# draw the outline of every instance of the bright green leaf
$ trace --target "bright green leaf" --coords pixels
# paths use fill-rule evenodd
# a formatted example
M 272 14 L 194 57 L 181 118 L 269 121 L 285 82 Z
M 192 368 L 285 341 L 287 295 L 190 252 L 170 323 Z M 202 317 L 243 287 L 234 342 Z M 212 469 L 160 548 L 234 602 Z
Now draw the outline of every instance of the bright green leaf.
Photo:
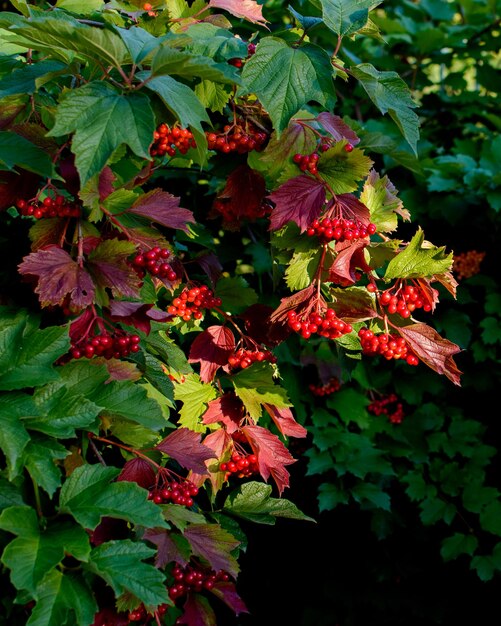
M 201 425 L 199 419 L 206 409 L 208 402 L 216 398 L 216 390 L 212 385 L 201 382 L 200 377 L 196 374 L 189 374 L 182 383 L 175 384 L 174 389 L 174 397 L 183 403 L 180 412 L 180 417 L 179 424 L 197 432 L 204 432 L 206 427 Z
M 258 419 L 262 413 L 262 404 L 270 404 L 278 408 L 284 408 L 292 406 L 288 398 L 287 393 L 283 388 L 273 382 L 273 370 L 270 364 L 262 362 L 253 364 L 253 366 L 239 372 L 232 377 L 232 381 L 237 395 L 242 401 L 250 416 L 254 419 Z
M 321 178 L 327 182 L 334 193 L 339 194 L 349 193 L 358 189 L 360 181 L 366 178 L 373 164 L 372 160 L 368 157 L 364 155 L 362 150 L 356 148 L 349 152 L 344 151 L 345 141 L 340 141 L 327 151 L 322 153 L 318 161 L 317 167 Z

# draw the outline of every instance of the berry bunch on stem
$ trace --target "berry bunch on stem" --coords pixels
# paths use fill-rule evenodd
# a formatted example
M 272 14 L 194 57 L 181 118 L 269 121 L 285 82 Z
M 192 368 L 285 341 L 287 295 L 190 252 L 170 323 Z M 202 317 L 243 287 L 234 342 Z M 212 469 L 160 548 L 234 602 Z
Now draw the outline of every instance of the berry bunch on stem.
M 287 318 L 288 327 L 293 331 L 300 334 L 305 340 L 316 334 L 324 338 L 335 340 L 346 334 L 351 333 L 353 329 L 351 325 L 338 318 L 334 309 L 328 308 L 324 311 L 312 312 L 306 315 L 302 314 L 297 314 L 295 310 L 288 311 Z
M 430 312 L 432 308 L 429 295 L 424 291 L 417 281 L 413 280 L 409 282 L 403 279 L 398 279 L 394 285 L 379 294 L 379 302 L 386 310 L 390 314 L 398 314 L 405 319 L 409 318 L 416 309 L 422 309 L 426 312 Z M 379 293 L 376 284 L 372 282 L 367 287 L 368 291 L 375 293 Z
M 178 277 L 177 274 L 168 262 L 172 255 L 170 250 L 166 248 L 162 248 L 156 246 L 147 251 L 137 253 L 132 260 L 132 264 L 141 278 L 147 273 L 158 278 L 165 278 L 171 282 L 175 281 Z
M 363 355 L 374 356 L 380 355 L 387 360 L 403 360 L 409 365 L 415 366 L 419 364 L 419 360 L 409 347 L 404 338 L 397 335 L 386 333 L 375 333 L 371 330 L 366 328 L 361 328 L 358 333 L 361 341 Z
M 317 236 L 322 244 L 328 243 L 333 240 L 341 242 L 348 241 L 353 241 L 366 238 L 375 233 L 377 229 L 376 225 L 372 223 L 365 224 L 356 219 L 346 219 L 342 217 L 329 218 L 328 215 L 313 221 L 306 231 L 308 236 Z
M 253 349 L 240 348 L 228 356 L 228 364 L 233 371 L 247 368 L 255 362 L 260 362 L 267 361 L 271 363 L 276 363 L 277 359 L 273 353 L 267 349 L 263 350 L 257 346 Z
M 336 377 L 332 377 L 327 383 L 323 384 L 317 384 L 311 383 L 309 386 L 310 391 L 315 395 L 321 397 L 329 395 L 339 390 L 341 386 L 340 380 Z
M 221 306 L 221 298 L 215 297 L 213 291 L 205 285 L 198 286 L 185 287 L 182 291 L 172 302 L 166 311 L 174 317 L 179 317 L 188 322 L 193 318 L 197 320 L 203 319 L 204 314 L 201 310 L 215 308 Z
M 268 138 L 267 133 L 261 130 L 249 120 L 238 120 L 230 125 L 225 125 L 222 132 L 206 132 L 209 150 L 213 150 L 227 154 L 233 152 L 240 154 L 244 154 L 254 150 L 259 151 L 263 149 L 264 145 Z
M 174 584 L 168 587 L 168 592 L 171 599 L 175 601 L 179 598 L 183 597 L 190 592 L 199 592 L 213 589 L 217 582 L 226 582 L 230 580 L 229 574 L 222 570 L 216 571 L 207 569 L 197 565 L 192 565 L 188 564 L 185 568 L 177 564 L 173 568 L 172 574 L 174 579 Z
M 95 356 L 99 356 L 108 359 L 114 358 L 117 359 L 126 358 L 132 353 L 140 351 L 140 336 L 133 334 L 129 334 L 121 330 L 117 330 L 112 333 L 105 332 L 96 335 L 84 337 L 78 340 L 73 340 L 70 352 L 71 356 L 75 359 L 86 358 L 91 358 Z
M 368 405 L 367 410 L 374 415 L 378 416 L 381 415 L 386 415 L 391 423 L 396 424 L 400 424 L 405 416 L 402 402 L 400 402 L 398 396 L 394 393 L 387 394 L 378 399 L 373 399 L 371 403 Z
M 150 149 L 151 156 L 156 156 L 160 157 L 166 154 L 171 157 L 175 156 L 177 151 L 182 154 L 186 154 L 190 148 L 195 148 L 196 144 L 192 132 L 188 129 L 175 126 L 171 127 L 163 122 L 157 129 L 154 134 L 154 142 Z
M 199 489 L 193 482 L 186 480 L 179 481 L 175 480 L 169 480 L 149 490 L 148 499 L 158 504 L 172 503 L 188 507 L 193 506 L 194 502 L 193 498 L 198 495 Z
M 220 471 L 226 472 L 226 481 L 232 476 L 235 476 L 239 478 L 246 478 L 259 473 L 258 457 L 252 453 L 247 453 L 243 448 L 240 452 L 236 450 L 232 453 L 231 458 L 228 462 L 222 462 L 219 466 Z
M 15 203 L 20 215 L 34 217 L 35 219 L 50 218 L 58 218 L 69 217 L 78 218 L 81 214 L 81 207 L 73 201 L 56 192 L 52 197 L 47 195 L 42 201 L 37 197 L 31 200 L 18 199 Z

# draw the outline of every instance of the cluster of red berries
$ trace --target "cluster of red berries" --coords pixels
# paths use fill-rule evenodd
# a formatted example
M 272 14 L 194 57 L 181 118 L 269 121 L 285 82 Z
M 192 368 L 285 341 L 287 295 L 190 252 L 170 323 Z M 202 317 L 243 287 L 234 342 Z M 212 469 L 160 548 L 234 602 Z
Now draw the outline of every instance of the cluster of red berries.
M 163 122 L 154 133 L 154 141 L 149 153 L 153 156 L 162 156 L 167 154 L 173 158 L 178 150 L 182 154 L 186 154 L 189 149 L 197 145 L 190 130 L 175 126 L 171 128 Z
M 376 225 L 372 223 L 364 224 L 358 220 L 353 220 L 341 218 L 329 218 L 325 217 L 318 220 L 314 220 L 306 230 L 307 236 L 318 236 L 322 243 L 327 243 L 333 240 L 342 242 L 361 239 L 374 234 L 377 229 Z
M 194 503 L 193 497 L 197 496 L 199 491 L 198 487 L 193 482 L 189 481 L 177 482 L 179 481 L 171 481 L 171 482 L 164 484 L 162 488 L 149 490 L 148 499 L 157 504 L 171 503 L 191 507 Z
M 305 154 L 297 153 L 293 156 L 293 160 L 299 167 L 301 171 L 305 172 L 307 171 L 315 175 L 318 171 L 317 165 L 319 158 L 319 154 L 316 152 L 309 154 Z
M 175 600 L 185 595 L 191 591 L 200 592 L 205 589 L 210 591 L 214 587 L 216 583 L 221 581 L 226 582 L 230 580 L 229 574 L 221 569 L 217 573 L 213 570 L 206 571 L 194 566 L 188 565 L 184 568 L 176 564 L 172 572 L 175 582 L 172 586 L 168 587 L 168 592 L 171 599 Z
M 244 127 L 239 124 L 224 126 L 223 132 L 218 133 L 206 131 L 209 150 L 214 150 L 225 153 L 237 152 L 239 154 L 247 153 L 253 150 L 260 151 L 268 138 L 267 133 L 261 131 L 251 123 L 247 122 Z
M 142 278 L 146 272 L 159 278 L 166 278 L 171 282 L 177 280 L 177 275 L 171 266 L 167 261 L 171 256 L 171 252 L 167 249 L 156 246 L 146 252 L 140 252 L 133 258 L 132 263 L 133 266 Z
M 397 394 L 392 393 L 372 401 L 367 408 L 369 412 L 377 416 L 382 415 L 387 415 L 391 423 L 398 424 L 402 423 L 404 416 L 403 404 L 399 400 Z
M 387 360 L 405 360 L 408 365 L 416 366 L 420 361 L 413 353 L 407 344 L 404 338 L 397 335 L 382 333 L 376 334 L 368 328 L 361 328 L 358 333 L 361 341 L 362 353 L 371 356 L 381 355 Z
M 80 217 L 81 213 L 81 208 L 70 201 L 63 195 L 56 194 L 53 198 L 47 196 L 43 201 L 35 200 L 27 201 L 19 198 L 16 202 L 16 206 L 20 214 L 24 216 L 30 216 L 39 219 L 44 218 L 67 217 Z
M 453 271 L 457 279 L 460 280 L 474 276 L 480 272 L 480 266 L 486 254 L 485 252 L 480 252 L 475 250 L 472 250 L 455 255 L 453 258 Z
M 346 334 L 351 333 L 353 329 L 351 325 L 338 318 L 336 313 L 333 309 L 327 308 L 323 314 L 317 313 L 310 313 L 306 319 L 300 319 L 295 311 L 289 311 L 287 315 L 289 328 L 298 333 L 307 340 L 311 335 L 316 334 L 329 339 L 337 339 Z
M 185 322 L 189 321 L 193 318 L 198 320 L 203 318 L 202 309 L 208 309 L 221 306 L 222 302 L 219 297 L 214 297 L 213 291 L 205 285 L 201 285 L 200 287 L 184 288 L 182 292 L 172 302 L 167 311 L 170 315 L 181 317 Z
M 239 478 L 245 478 L 253 475 L 259 473 L 258 457 L 254 454 L 241 454 L 235 451 L 232 455 L 230 461 L 221 463 L 219 466 L 220 471 L 226 472 L 226 480 L 232 475 L 235 475 Z
M 249 350 L 241 348 L 228 357 L 228 363 L 232 369 L 246 369 L 255 362 L 260 362 L 267 361 L 272 363 L 276 363 L 277 359 L 273 353 L 268 350 Z
M 155 616 L 147 612 L 147 610 L 142 603 L 138 608 L 128 613 L 129 622 L 140 622 L 147 623 L 151 620 L 153 620 Z M 157 609 L 155 613 L 157 613 L 159 617 L 163 616 L 169 608 L 167 604 L 161 604 Z M 107 626 L 106 624 L 103 626 Z
M 310 384 L 309 388 L 312 393 L 317 396 L 324 396 L 329 395 L 336 392 L 340 389 L 341 385 L 340 381 L 336 377 L 332 377 L 327 383 L 323 384 Z
M 122 331 L 117 331 L 112 334 L 105 333 L 84 339 L 74 343 L 70 350 L 70 354 L 75 359 L 79 359 L 83 357 L 88 358 L 95 356 L 101 356 L 107 359 L 115 358 L 119 359 L 129 356 L 131 352 L 138 352 L 140 349 L 140 337 L 137 335 L 130 335 Z
M 409 318 L 414 310 L 422 308 L 425 312 L 429 312 L 433 309 L 421 287 L 409 284 L 399 285 L 395 286 L 382 292 L 379 299 L 382 306 L 385 307 L 388 313 L 393 314 L 397 313 L 404 318 Z

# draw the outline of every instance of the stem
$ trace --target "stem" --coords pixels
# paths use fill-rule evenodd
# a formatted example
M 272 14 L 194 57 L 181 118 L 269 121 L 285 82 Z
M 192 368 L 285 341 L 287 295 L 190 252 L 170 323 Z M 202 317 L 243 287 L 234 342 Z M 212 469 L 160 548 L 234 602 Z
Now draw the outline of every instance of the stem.
M 115 446 L 125 450 L 145 460 L 158 470 L 163 470 L 164 468 L 148 457 L 148 456 L 129 446 L 115 442 L 106 438 L 95 435 L 89 432 L 88 434 L 89 440 L 92 445 L 93 441 L 91 440 L 97 440 L 107 444 Z
M 41 505 L 40 493 L 37 481 L 32 477 L 31 476 L 32 481 L 35 500 L 36 505 L 36 509 L 38 517 L 41 519 L 44 517 L 42 510 Z
M 333 58 L 337 57 L 339 50 L 341 46 L 342 40 L 342 38 L 339 34 L 337 42 L 336 47 L 331 57 L 332 58 Z
M 106 462 L 97 448 L 93 440 L 89 437 L 89 442 L 92 449 L 99 461 L 103 466 L 106 466 Z

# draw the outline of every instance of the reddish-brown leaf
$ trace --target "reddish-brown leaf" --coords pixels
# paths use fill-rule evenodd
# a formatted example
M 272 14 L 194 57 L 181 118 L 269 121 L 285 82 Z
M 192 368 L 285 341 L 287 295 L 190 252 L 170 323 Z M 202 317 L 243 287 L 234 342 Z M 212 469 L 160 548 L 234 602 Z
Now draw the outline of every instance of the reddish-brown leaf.
M 407 326 L 396 328 L 396 329 L 408 344 L 417 357 L 432 369 L 440 374 L 444 374 L 448 378 L 456 385 L 460 385 L 460 375 L 462 374 L 453 359 L 453 355 L 461 352 L 461 348 L 457 345 L 439 335 L 437 331 L 423 323 L 418 323 Z
M 217 8 L 225 10 L 237 17 L 245 19 L 253 23 L 264 25 L 269 21 L 262 16 L 262 5 L 258 4 L 255 0 L 210 0 L 208 4 L 209 8 Z
M 91 304 L 94 299 L 94 285 L 90 276 L 66 251 L 56 246 L 52 247 L 34 252 L 25 257 L 18 267 L 19 271 L 22 275 L 32 275 L 37 277 L 38 281 L 35 291 L 39 296 L 42 306 L 55 305 L 61 305 L 67 296 L 76 308 L 83 308 Z
M 243 403 L 233 392 L 229 392 L 216 399 L 209 402 L 207 410 L 203 416 L 203 424 L 220 423 L 224 425 L 227 432 L 231 434 L 237 430 L 245 412 Z
M 295 419 L 290 408 L 279 408 L 273 405 L 267 404 L 262 404 L 268 413 L 282 435 L 287 436 L 302 438 L 307 436 L 307 430 L 295 420 Z
M 129 210 L 129 212 L 146 218 L 152 221 L 167 227 L 181 230 L 188 232 L 187 224 L 196 222 L 192 212 L 179 206 L 180 198 L 160 189 L 154 189 L 140 197 Z
M 362 321 L 377 317 L 377 312 L 375 308 L 374 300 L 365 288 L 354 287 L 352 288 L 337 288 L 331 289 L 331 294 L 336 299 L 332 306 L 339 317 L 348 323 L 353 323 Z
M 113 321 L 119 321 L 125 324 L 131 325 L 149 335 L 151 328 L 151 320 L 158 321 L 165 321 L 173 317 L 159 309 L 154 308 L 152 304 L 144 304 L 140 302 L 130 302 L 113 300 L 110 305 L 110 319 Z
M 184 532 L 184 536 L 189 542 L 194 554 L 208 561 L 213 569 L 217 571 L 221 569 L 229 573 L 232 577 L 236 578 L 239 571 L 239 567 L 238 562 L 232 554 L 233 550 L 241 544 L 229 531 L 214 523 L 208 523 L 206 524 L 190 524 Z
M 287 338 L 290 332 L 284 330 L 283 326 L 270 323 L 270 317 L 273 312 L 273 308 L 267 305 L 257 303 L 247 308 L 240 316 L 244 323 L 246 333 L 258 343 L 271 347 L 278 345 Z
M 352 194 L 341 194 L 336 196 L 335 203 L 338 210 L 341 216 L 346 219 L 352 219 L 359 220 L 362 224 L 367 225 L 370 223 L 370 213 L 368 207 Z
M 183 607 L 183 615 L 177 618 L 177 624 L 189 626 L 216 626 L 217 623 L 216 616 L 208 600 L 199 593 L 193 593 L 189 592 Z
M 128 261 L 128 259 L 135 250 L 135 246 L 129 242 L 123 241 L 116 239 L 106 239 L 97 246 L 88 257 L 87 267 L 92 274 L 95 281 L 100 287 L 110 289 L 115 296 L 120 297 L 138 298 L 141 284 L 139 277 Z
M 435 279 L 442 284 L 453 297 L 456 298 L 456 291 L 458 284 L 457 280 L 453 276 L 452 272 L 448 272 L 439 275 L 435 275 Z
M 286 324 L 287 320 L 287 315 L 289 311 L 294 311 L 300 314 L 303 309 L 307 308 L 315 293 L 315 285 L 312 283 L 311 285 L 304 289 L 297 292 L 292 295 L 281 299 L 281 303 L 270 316 L 270 323 L 275 324 Z
M 157 553 L 155 557 L 155 566 L 161 570 L 169 563 L 174 561 L 185 567 L 188 563 L 183 551 L 177 544 L 173 534 L 169 529 L 157 528 L 152 529 L 147 529 L 142 537 L 157 546 Z
M 350 144 L 354 146 L 360 142 L 360 140 L 356 133 L 339 117 L 328 112 L 322 112 L 316 118 L 323 127 L 332 137 L 336 142 L 344 139 L 348 140 Z
M 106 359 L 103 357 L 96 357 L 96 361 L 100 360 L 106 367 L 110 376 L 106 382 L 108 383 L 114 380 L 120 381 L 125 380 L 132 381 L 136 381 L 142 378 L 142 372 L 140 371 L 135 363 L 114 358 Z
M 272 193 L 269 197 L 275 206 L 272 210 L 270 217 L 270 225 L 269 230 L 278 230 L 291 221 L 295 222 L 300 228 L 303 233 L 311 222 L 317 219 L 325 202 L 326 194 L 323 183 L 315 178 L 305 175 L 300 175 L 289 180 Z
M 258 458 L 259 470 L 261 475 L 266 482 L 271 474 L 277 486 L 278 491 L 281 496 L 284 489 L 289 486 L 289 481 L 290 475 L 285 466 L 296 462 L 280 439 L 275 435 L 263 427 L 247 425 L 242 428 L 242 431 L 245 435 L 254 453 Z
M 146 489 L 151 488 L 155 483 L 156 474 L 151 464 L 145 460 L 140 458 L 134 458 L 125 463 L 117 479 L 119 481 L 134 482 Z
M 198 263 L 209 279 L 213 288 L 214 288 L 218 280 L 222 276 L 223 268 L 217 256 L 212 252 L 205 252 L 195 258 L 196 263 Z
M 113 182 L 117 179 L 112 169 L 107 165 L 101 172 L 99 176 L 98 187 L 99 197 L 101 201 L 105 200 L 114 190 Z
M 358 268 L 366 271 L 370 270 L 365 260 L 363 252 L 368 242 L 363 240 L 354 240 L 340 243 L 336 245 L 337 256 L 329 269 L 329 273 L 328 277 L 329 281 L 337 284 L 348 285 L 353 285 L 356 281 L 355 270 Z
M 207 383 L 212 381 L 218 369 L 227 364 L 229 355 L 235 350 L 235 339 L 233 334 L 227 327 L 221 326 L 212 326 L 207 329 L 198 335 L 192 343 L 188 359 L 190 363 L 200 363 L 200 377 L 203 382 Z
M 235 614 L 237 616 L 243 613 L 250 613 L 242 599 L 237 592 L 235 583 L 228 581 L 227 582 L 221 581 L 217 581 L 211 591 L 212 593 L 226 604 Z
M 176 460 L 182 466 L 188 469 L 201 474 L 207 474 L 207 469 L 204 461 L 215 457 L 214 451 L 201 443 L 201 434 L 184 427 L 177 429 L 166 437 L 163 441 L 158 444 L 156 448 Z
M 30 229 L 29 233 L 30 239 L 32 243 L 31 248 L 33 252 L 43 248 L 58 245 L 64 236 L 65 231 L 67 228 L 66 220 L 57 218 L 44 218 L 46 219 L 37 220 Z
M 220 428 L 206 436 L 203 440 L 203 444 L 214 452 L 216 459 L 220 459 L 231 444 L 232 439 L 225 428 Z M 214 495 L 220 489 L 223 481 L 222 474 L 219 470 L 219 465 L 218 461 L 208 460 L 205 462 L 208 471 L 210 480 L 212 484 Z M 203 474 L 199 474 L 195 472 L 190 472 L 188 479 L 192 481 L 195 485 L 199 487 L 204 483 L 207 478 L 207 473 Z

